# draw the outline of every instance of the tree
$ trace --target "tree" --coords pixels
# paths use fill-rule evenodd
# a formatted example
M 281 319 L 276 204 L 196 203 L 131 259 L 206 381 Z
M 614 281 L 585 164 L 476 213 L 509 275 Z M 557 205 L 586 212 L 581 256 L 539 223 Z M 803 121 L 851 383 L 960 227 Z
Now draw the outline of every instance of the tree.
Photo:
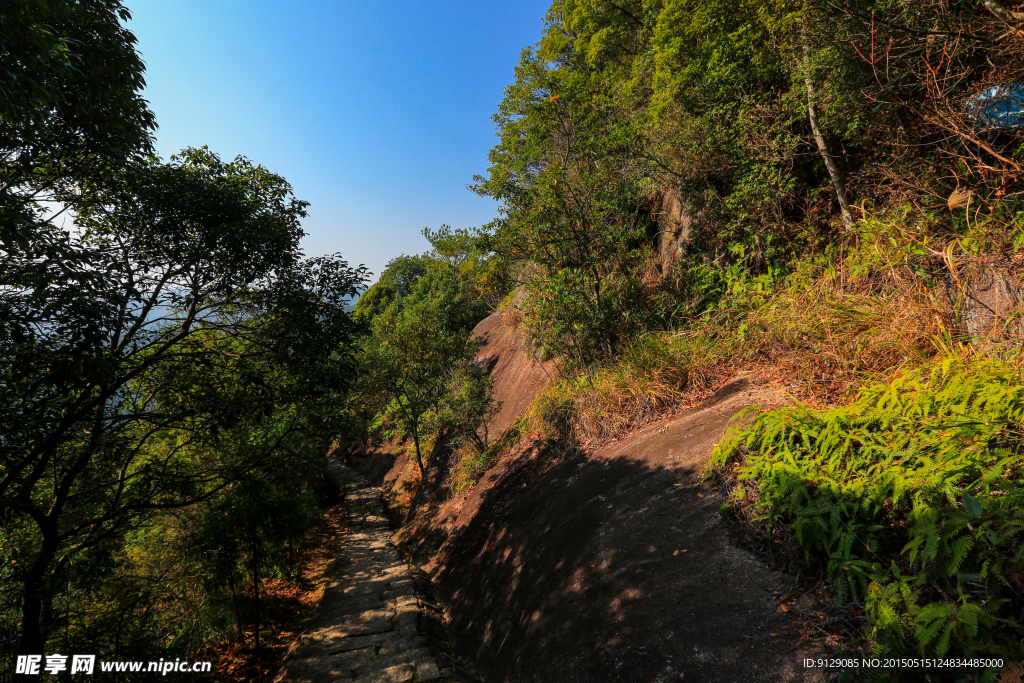
M 428 257 L 421 255 L 408 256 L 403 254 L 389 261 L 377 282 L 359 298 L 354 308 L 354 312 L 357 319 L 368 325 L 393 302 L 409 296 L 418 280 L 428 273 Z
M 298 245 L 305 208 L 282 178 L 242 158 L 226 164 L 207 150 L 188 150 L 165 165 L 148 159 L 117 170 L 112 180 L 90 190 L 78 209 L 79 233 L 60 238 L 77 262 L 54 276 L 44 268 L 47 246 L 36 243 L 7 257 L 10 270 L 33 275 L 0 293 L 0 306 L 11 312 L 9 332 L 0 342 L 0 421 L 11 426 L 0 443 L 0 513 L 6 549 L 21 558 L 16 576 L 21 602 L 21 652 L 39 653 L 55 623 L 51 599 L 79 556 L 146 520 L 151 513 L 200 502 L 274 456 L 283 443 L 306 424 L 301 405 L 316 405 L 345 387 L 352 369 L 346 304 L 364 282 L 364 268 L 353 269 L 336 257 L 302 260 Z M 259 420 L 276 417 L 276 426 L 251 448 L 221 449 L 214 447 L 226 432 Z M 270 371 L 283 376 L 280 382 L 267 382 Z M 78 287 L 77 271 L 88 286 Z
M 201 534 L 202 542 L 198 549 L 203 554 L 203 564 L 208 567 L 215 582 L 228 585 L 238 640 L 245 644 L 237 594 L 237 577 L 248 571 L 253 594 L 254 617 L 253 621 L 254 647 L 258 649 L 260 645 L 261 601 L 260 589 L 261 579 L 283 551 L 301 538 L 315 516 L 316 506 L 308 490 L 297 496 L 293 487 L 302 483 L 293 475 L 278 471 L 252 472 L 233 485 L 207 509 Z
M 10 0 L 0 7 L 0 163 L 0 240 L 6 249 L 27 248 L 29 243 L 49 242 L 52 251 L 59 248 L 60 236 L 51 229 L 55 218 L 40 211 L 38 202 L 59 195 L 67 207 L 77 205 L 82 198 L 73 191 L 103 182 L 103 175 L 125 162 L 143 156 L 151 150 L 151 133 L 156 127 L 154 117 L 142 95 L 144 63 L 134 48 L 135 38 L 121 23 L 131 18 L 128 11 L 118 0 L 83 0 L 75 2 L 53 2 L 46 0 Z
M 489 428 L 491 420 L 501 410 L 501 402 L 495 402 L 493 395 L 493 382 L 490 376 L 480 368 L 468 364 L 456 369 L 448 384 L 448 391 L 441 413 L 438 417 L 438 424 L 452 428 L 457 433 L 455 443 L 470 443 L 478 453 L 484 453 L 490 445 L 490 435 Z
M 428 413 L 437 414 L 448 391 L 448 381 L 455 368 L 469 357 L 474 346 L 470 343 L 466 308 L 463 304 L 462 287 L 457 277 L 450 272 L 438 271 L 420 279 L 409 296 L 392 301 L 385 310 L 373 318 L 371 335 L 364 340 L 360 366 L 364 375 L 362 392 L 385 396 L 382 402 L 396 412 L 403 430 L 412 437 L 417 466 L 423 473 L 424 463 L 421 447 L 424 435 L 424 420 Z
M 227 164 L 206 150 L 189 150 L 165 164 L 149 157 L 155 120 L 141 95 L 143 63 L 124 24 L 131 16 L 116 0 L 47 1 L 14 0 L 0 7 L 0 316 L 0 419 L 7 429 L 0 441 L 0 553 L 3 557 L 0 610 L 20 628 L 20 652 L 41 653 L 49 636 L 72 621 L 73 610 L 56 596 L 100 595 L 99 587 L 116 580 L 115 560 L 134 537 L 161 518 L 208 500 L 293 450 L 318 451 L 343 427 L 338 408 L 353 371 L 348 303 L 362 286 L 366 270 L 352 267 L 336 256 L 304 260 L 298 247 L 305 208 L 283 179 L 241 158 Z
M 605 67 L 608 45 L 575 45 L 569 38 L 577 27 L 566 16 L 570 3 L 555 3 L 548 15 L 549 28 L 537 49 L 524 49 L 514 83 L 507 88 L 495 120 L 502 141 L 491 151 L 488 177 L 479 179 L 474 191 L 500 201 L 499 218 L 490 226 L 494 233 L 491 244 L 498 257 L 516 274 L 531 296 L 527 304 L 526 325 L 550 353 L 587 366 L 595 357 L 610 356 L 639 324 L 657 319 L 660 312 L 649 301 L 642 282 L 657 225 L 652 214 L 656 169 L 644 156 L 644 124 L 626 100 L 614 61 L 608 69 L 595 68 L 593 60 Z M 628 12 L 610 9 L 599 16 L 620 18 L 600 30 L 606 38 L 618 28 L 635 25 Z M 582 14 L 594 8 L 587 2 L 572 10 Z

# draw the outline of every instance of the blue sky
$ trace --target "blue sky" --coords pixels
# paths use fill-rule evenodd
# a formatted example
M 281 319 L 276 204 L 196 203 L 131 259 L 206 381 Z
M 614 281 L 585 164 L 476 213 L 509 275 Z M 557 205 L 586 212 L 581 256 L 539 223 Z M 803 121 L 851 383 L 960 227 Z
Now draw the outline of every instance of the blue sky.
M 338 2 L 241 0 L 127 0 L 139 49 L 147 65 L 145 94 L 158 120 L 157 148 L 164 158 L 184 147 L 206 145 L 226 159 L 242 154 L 289 179 L 298 197 L 311 202 L 303 246 L 308 255 L 340 252 L 351 264 L 366 263 L 377 277 L 387 261 L 401 253 L 419 253 L 429 246 L 419 233 L 423 228 L 480 226 L 495 216 L 496 204 L 464 188 L 487 169 L 487 152 L 496 140 L 491 120 L 523 48 L 539 40 L 549 0 L 423 1 L 342 0 Z

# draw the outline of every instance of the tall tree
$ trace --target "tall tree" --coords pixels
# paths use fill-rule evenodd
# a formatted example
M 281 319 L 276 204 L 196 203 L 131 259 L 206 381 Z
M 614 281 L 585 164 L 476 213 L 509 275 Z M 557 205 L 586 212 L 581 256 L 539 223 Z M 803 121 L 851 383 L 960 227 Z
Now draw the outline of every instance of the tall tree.
M 40 272 L 35 286 L 7 289 L 1 300 L 20 320 L 19 333 L 0 340 L 0 422 L 10 426 L 0 446 L 0 527 L 17 531 L 6 540 L 20 557 L 22 653 L 39 653 L 52 626 L 50 607 L 56 586 L 79 554 L 145 519 L 151 511 L 193 504 L 270 457 L 297 423 L 290 423 L 252 449 L 195 448 L 213 443 L 242 419 L 327 394 L 347 382 L 351 365 L 343 347 L 350 332 L 346 304 L 363 282 L 363 272 L 336 258 L 302 259 L 298 246 L 305 207 L 283 179 L 243 159 L 226 164 L 206 150 L 189 150 L 168 164 L 147 161 L 123 168 L 79 208 L 80 233 L 64 240 L 91 276 L 88 288 Z M 16 254 L 27 269 L 40 252 L 34 247 Z M 265 379 L 274 367 L 288 377 L 276 386 Z M 170 430 L 182 436 L 169 444 L 165 437 Z

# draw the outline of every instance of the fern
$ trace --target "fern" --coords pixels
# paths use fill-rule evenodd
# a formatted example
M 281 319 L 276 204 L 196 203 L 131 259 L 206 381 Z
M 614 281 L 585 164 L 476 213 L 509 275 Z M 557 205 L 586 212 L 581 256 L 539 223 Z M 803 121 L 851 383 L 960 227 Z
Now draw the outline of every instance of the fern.
M 921 656 L 963 649 L 1021 658 L 1024 633 L 1011 617 L 1024 610 L 1023 587 L 1008 579 L 1008 563 L 1024 564 L 1024 544 L 1019 540 L 1024 524 L 1024 385 L 1014 357 L 965 360 L 951 355 L 939 359 L 933 366 L 901 373 L 889 382 L 866 385 L 849 406 L 819 411 L 800 406 L 760 414 L 744 428 L 732 433 L 715 449 L 709 470 L 723 472 L 729 462 L 743 487 L 734 494 L 735 503 L 750 506 L 749 516 L 788 524 L 810 560 L 822 560 L 837 601 L 865 599 L 869 634 L 881 643 L 912 635 Z M 880 556 L 898 556 L 882 564 Z

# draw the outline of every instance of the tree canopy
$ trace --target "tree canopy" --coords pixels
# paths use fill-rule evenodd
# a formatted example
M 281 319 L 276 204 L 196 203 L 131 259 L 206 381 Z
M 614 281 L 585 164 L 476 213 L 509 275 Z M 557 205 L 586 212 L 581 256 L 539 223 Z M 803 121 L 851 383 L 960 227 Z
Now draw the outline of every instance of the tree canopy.
M 122 647 L 155 645 L 153 630 L 168 629 L 177 643 L 185 626 L 172 609 L 151 611 L 141 600 L 160 600 L 189 584 L 214 596 L 225 587 L 200 581 L 185 568 L 225 545 L 223 528 L 203 524 L 198 510 L 222 511 L 242 521 L 234 563 L 248 563 L 259 631 L 259 587 L 270 557 L 307 527 L 325 452 L 349 424 L 341 409 L 356 366 L 350 301 L 364 288 L 366 269 L 351 266 L 338 255 L 306 259 L 299 248 L 306 207 L 283 178 L 243 157 L 225 162 L 207 148 L 185 150 L 164 163 L 150 154 L 154 118 L 142 97 L 143 64 L 123 23 L 130 15 L 120 3 L 101 0 L 71 3 L 19 0 L 0 9 L 0 93 L 0 420 L 6 427 L 0 442 L 0 640 L 6 669 L 12 650 L 38 655 L 54 637 L 89 645 L 83 651 L 114 653 Z M 167 547 L 150 543 L 148 533 L 175 524 L 165 544 L 179 544 L 177 558 L 161 570 L 179 578 L 147 583 L 143 578 Z M 276 504 L 273 525 L 245 523 L 253 494 Z M 191 628 L 218 617 L 209 608 Z

